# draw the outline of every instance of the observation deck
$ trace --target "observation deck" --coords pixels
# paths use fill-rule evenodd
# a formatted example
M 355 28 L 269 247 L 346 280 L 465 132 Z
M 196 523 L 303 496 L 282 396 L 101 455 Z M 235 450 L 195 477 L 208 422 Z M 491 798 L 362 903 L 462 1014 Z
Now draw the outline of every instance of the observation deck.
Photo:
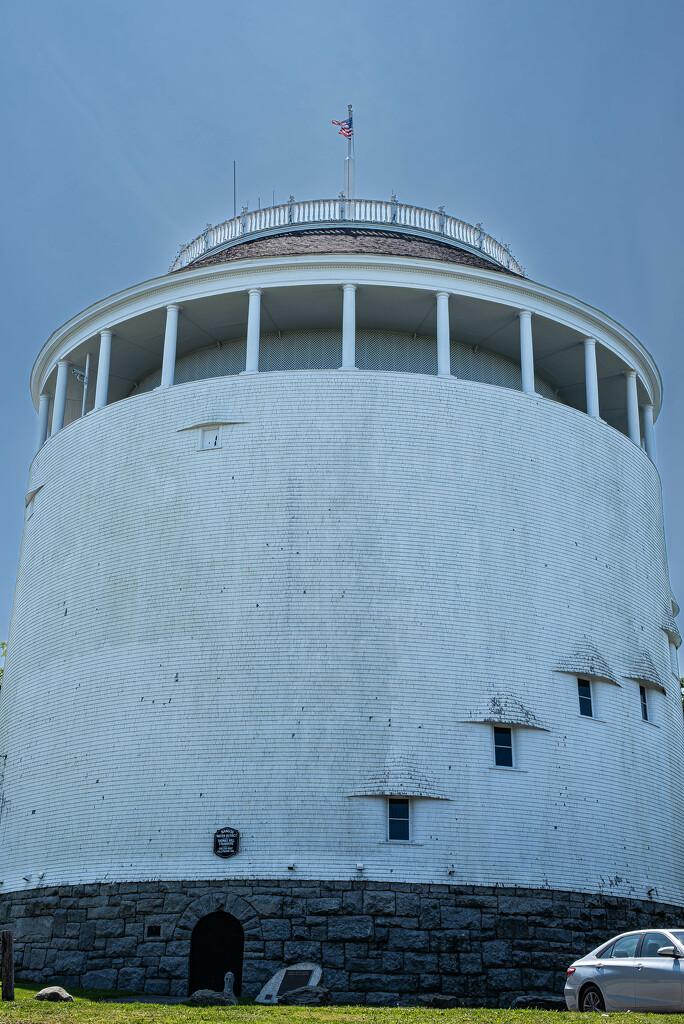
M 390 232 L 410 231 L 412 235 L 435 239 L 476 254 L 485 260 L 520 276 L 525 276 L 524 270 L 512 255 L 509 246 L 501 243 L 483 231 L 480 223 L 473 225 L 446 214 L 443 207 L 436 211 L 400 203 L 393 196 L 390 201 L 331 199 L 296 202 L 293 197 L 286 203 L 250 212 L 245 206 L 239 215 L 216 226 L 208 224 L 204 231 L 189 243 L 181 246 L 177 256 L 170 268 L 171 272 L 183 269 L 209 255 L 228 248 L 245 240 L 273 234 L 326 227 L 369 228 L 375 227 Z

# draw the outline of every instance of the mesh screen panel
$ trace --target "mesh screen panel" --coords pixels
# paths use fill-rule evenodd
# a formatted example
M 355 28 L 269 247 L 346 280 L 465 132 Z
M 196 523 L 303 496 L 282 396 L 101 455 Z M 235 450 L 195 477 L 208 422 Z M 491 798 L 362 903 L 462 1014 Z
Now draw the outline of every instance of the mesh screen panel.
M 437 350 L 435 337 L 387 331 L 358 329 L 356 333 L 356 364 L 359 369 L 429 374 L 437 374 Z M 259 372 L 286 370 L 338 368 L 342 360 L 342 336 L 340 330 L 304 330 L 292 332 L 265 334 L 260 337 Z M 521 391 L 521 371 L 518 363 L 484 349 L 473 350 L 469 345 L 451 342 L 451 370 L 456 377 Z M 246 338 L 241 338 L 200 349 L 179 358 L 176 363 L 175 382 L 180 383 L 240 373 L 245 367 Z M 143 380 L 131 393 L 136 394 L 151 390 L 159 385 L 161 372 L 159 368 Z M 545 380 L 535 377 L 537 392 L 549 399 L 560 401 Z
M 339 368 L 342 360 L 342 331 L 330 330 L 304 330 L 284 333 L 280 336 L 276 334 L 262 335 L 260 339 L 259 371 Z
M 189 353 L 178 358 L 175 367 L 175 383 L 179 384 L 204 379 L 238 374 L 245 368 L 246 348 L 246 338 L 222 342 L 221 349 L 215 344 Z M 130 394 L 143 393 L 154 389 L 161 383 L 161 367 L 140 381 Z
M 451 372 L 461 379 L 481 382 L 516 390 L 522 390 L 521 368 L 518 364 L 502 356 L 484 349 L 475 350 L 468 346 L 457 343 L 451 343 Z M 535 375 L 535 387 L 538 393 L 549 399 L 559 401 L 553 390 L 546 382 Z
M 356 334 L 356 364 L 359 369 L 374 370 L 385 370 L 431 374 L 437 374 L 436 339 L 427 337 L 377 330 L 358 330 Z

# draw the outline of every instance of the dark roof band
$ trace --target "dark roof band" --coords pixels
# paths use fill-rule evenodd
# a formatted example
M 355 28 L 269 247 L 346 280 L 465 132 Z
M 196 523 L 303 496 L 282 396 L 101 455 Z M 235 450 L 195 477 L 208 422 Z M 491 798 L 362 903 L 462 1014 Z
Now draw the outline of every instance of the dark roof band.
M 354 228 L 327 228 L 281 233 L 259 238 L 248 239 L 228 247 L 208 254 L 186 266 L 182 270 L 217 265 L 245 259 L 282 256 L 303 256 L 317 254 L 359 254 L 401 256 L 434 260 L 477 268 L 514 276 L 512 272 L 477 254 L 440 241 L 428 239 L 404 233 Z

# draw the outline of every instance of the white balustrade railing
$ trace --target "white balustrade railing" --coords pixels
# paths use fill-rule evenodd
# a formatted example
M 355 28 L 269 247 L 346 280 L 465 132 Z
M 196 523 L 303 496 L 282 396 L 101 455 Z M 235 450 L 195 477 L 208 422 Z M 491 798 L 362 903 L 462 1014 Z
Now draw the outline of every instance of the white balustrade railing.
M 348 200 L 341 198 L 298 202 L 292 201 L 275 206 L 250 212 L 246 208 L 236 217 L 216 226 L 210 225 L 190 243 L 181 247 L 170 271 L 182 269 L 209 252 L 243 237 L 293 225 L 313 224 L 375 224 L 411 228 L 465 245 L 515 273 L 524 276 L 524 270 L 511 254 L 510 249 L 485 233 L 480 225 L 473 225 L 445 214 L 443 210 L 434 211 L 394 201 Z

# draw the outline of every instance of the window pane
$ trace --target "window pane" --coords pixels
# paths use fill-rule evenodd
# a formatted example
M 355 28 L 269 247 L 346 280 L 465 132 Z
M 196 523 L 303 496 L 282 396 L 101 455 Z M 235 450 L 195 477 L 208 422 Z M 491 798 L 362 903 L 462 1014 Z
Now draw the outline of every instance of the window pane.
M 408 819 L 409 815 L 409 804 L 408 800 L 390 799 L 389 804 L 389 812 L 390 818 L 395 818 Z
M 405 799 L 390 799 L 388 802 L 388 836 L 389 840 L 409 841 L 409 801 Z
M 610 945 L 597 954 L 597 958 L 601 959 L 608 958 L 612 955 L 613 946 L 612 942 Z
M 639 938 L 641 933 L 634 933 L 636 934 L 627 935 L 617 940 L 614 945 L 612 954 L 613 958 L 630 958 L 634 956 Z
M 203 449 L 220 447 L 220 427 L 213 427 L 209 428 L 201 428 L 201 446 Z
M 592 707 L 591 688 L 589 682 L 584 680 L 578 680 L 578 690 L 580 714 L 585 716 L 592 717 L 593 715 Z
M 646 690 L 644 686 L 640 686 L 640 692 L 641 706 L 642 716 L 643 720 L 648 721 L 648 708 Z
M 665 934 L 656 932 L 657 933 L 646 933 L 643 942 L 640 957 L 658 957 L 658 950 L 664 946 L 672 946 L 672 942 Z
M 496 766 L 513 767 L 512 746 L 512 734 L 511 729 L 501 728 L 494 727 L 495 760 Z
M 409 824 L 408 820 L 398 819 L 389 819 L 389 839 L 394 840 L 409 841 Z

